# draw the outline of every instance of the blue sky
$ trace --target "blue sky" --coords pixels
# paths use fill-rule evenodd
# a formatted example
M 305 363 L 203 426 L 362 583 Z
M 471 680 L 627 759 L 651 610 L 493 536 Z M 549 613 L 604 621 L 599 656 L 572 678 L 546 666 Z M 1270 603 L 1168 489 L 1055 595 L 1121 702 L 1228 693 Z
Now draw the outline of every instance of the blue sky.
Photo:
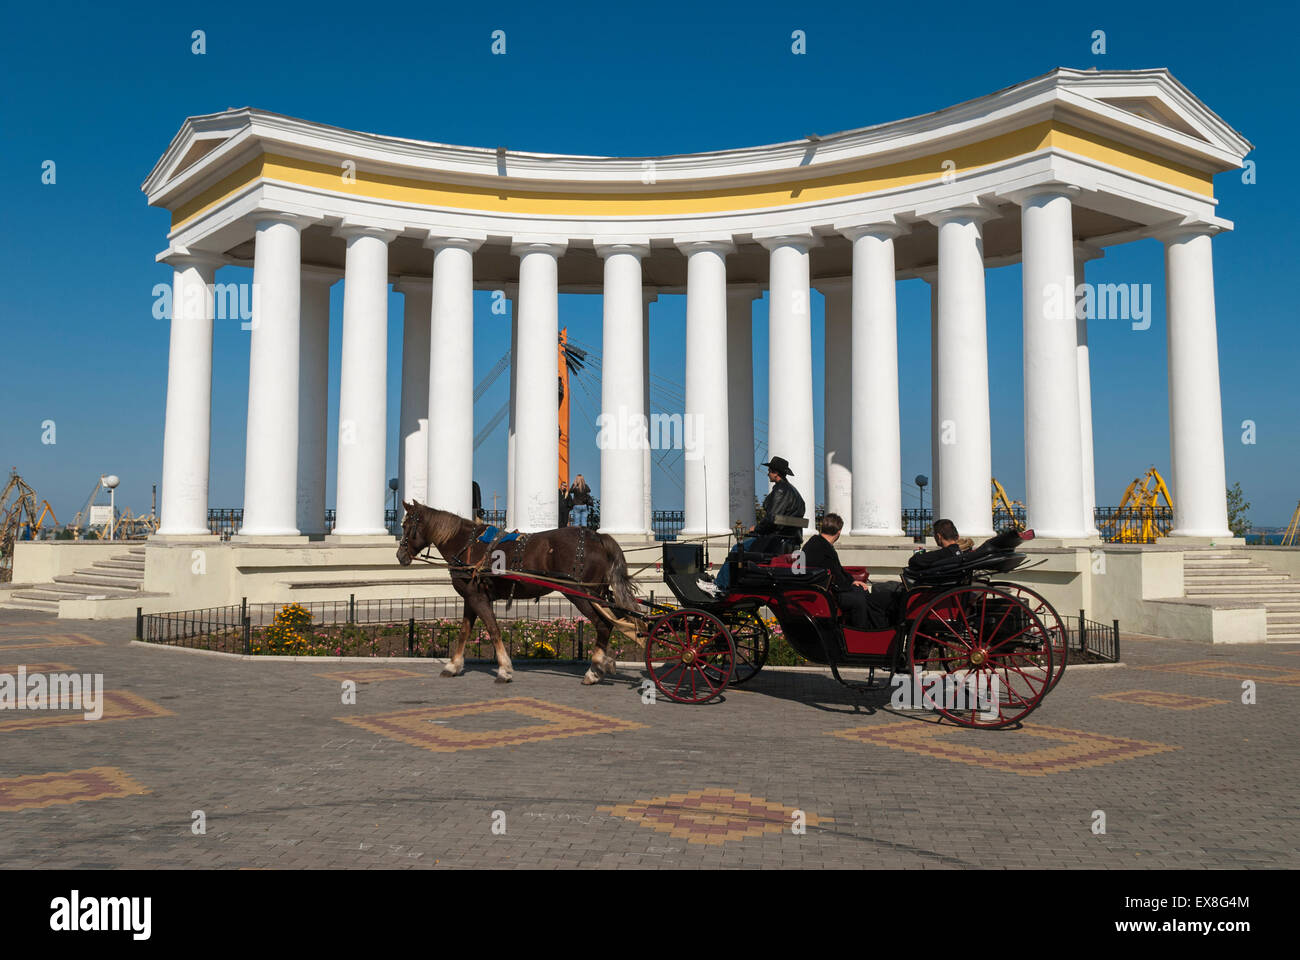
M 0 468 L 15 466 L 66 521 L 81 507 L 100 472 L 120 474 L 119 504 L 141 512 L 160 473 L 169 330 L 151 316 L 153 286 L 171 276 L 153 257 L 164 246 L 169 214 L 147 206 L 138 186 L 187 116 L 248 105 L 343 127 L 445 142 L 549 152 L 654 155 L 761 144 L 903 118 L 982 95 L 1062 66 L 1109 69 L 1163 66 L 1256 145 L 1257 184 L 1227 172 L 1215 180 L 1221 213 L 1237 230 L 1214 241 L 1224 428 L 1229 483 L 1241 481 L 1258 525 L 1285 524 L 1300 497 L 1296 301 L 1290 287 L 1300 252 L 1289 160 L 1296 155 L 1293 6 L 1254 4 L 1238 13 L 1206 4 L 1040 4 L 975 8 L 764 3 L 722 4 L 386 4 L 381 8 L 326 2 L 300 5 L 10 6 L 0 41 L 0 77 L 3 81 L 0 213 L 1 327 L 8 356 L 0 380 Z M 1162 253 L 1156 241 L 1111 248 L 1089 267 L 1089 281 L 1153 284 L 1151 329 L 1134 332 L 1128 322 L 1093 322 L 1091 333 L 1098 503 L 1116 504 L 1127 482 L 1153 464 L 1168 472 L 1169 449 Z M 994 472 L 1015 498 L 1024 496 L 1019 267 L 990 270 L 987 277 Z M 248 335 L 234 322 L 218 328 L 214 342 L 212 506 L 242 503 Z M 919 280 L 898 285 L 904 477 L 929 472 L 928 292 Z M 670 383 L 683 382 L 684 298 L 667 297 L 653 307 L 652 372 Z M 578 341 L 600 346 L 600 298 L 561 299 L 561 321 Z M 475 471 L 487 497 L 504 488 L 504 425 L 478 451 Z M 395 475 L 401 297 L 390 300 L 390 475 Z M 502 325 L 478 303 L 475 367 L 481 377 L 502 355 Z M 580 396 L 573 420 L 575 468 L 598 480 L 598 456 Z M 756 409 L 766 420 L 766 307 L 755 310 Z M 333 292 L 331 406 L 337 405 L 342 285 Z M 680 507 L 680 463 L 675 478 L 655 470 L 656 506 Z M 504 378 L 477 404 L 477 427 L 487 422 L 506 396 Z M 821 298 L 814 296 L 814 382 L 821 383 Z M 490 34 L 506 30 L 508 55 L 490 56 Z M 789 52 L 793 29 L 807 32 L 807 55 Z M 1108 54 L 1091 54 L 1091 33 L 1106 30 Z M 207 54 L 189 52 L 194 29 L 206 30 Z M 1242 420 L 1256 422 L 1257 443 L 1242 444 Z M 57 183 L 40 183 L 45 160 L 57 163 Z M 46 419 L 57 423 L 57 443 L 40 442 Z

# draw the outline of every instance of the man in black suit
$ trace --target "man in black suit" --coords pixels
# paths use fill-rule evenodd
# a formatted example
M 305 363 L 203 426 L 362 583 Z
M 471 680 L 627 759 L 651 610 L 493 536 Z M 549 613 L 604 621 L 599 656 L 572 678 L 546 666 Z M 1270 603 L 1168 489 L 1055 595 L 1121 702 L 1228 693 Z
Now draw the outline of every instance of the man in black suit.
M 950 519 L 939 519 L 933 522 L 932 530 L 938 549 L 924 552 L 919 550 L 910 557 L 908 567 L 914 571 L 923 572 L 951 562 L 961 555 L 958 530 Z
M 826 513 L 819 526 L 819 532 L 810 538 L 803 546 L 804 559 L 808 567 L 825 569 L 831 572 L 832 587 L 839 605 L 844 612 L 846 623 L 850 626 L 864 629 L 874 625 L 880 618 L 872 608 L 871 599 L 864 582 L 854 580 L 844 569 L 839 559 L 834 545 L 840 537 L 844 520 L 836 513 Z

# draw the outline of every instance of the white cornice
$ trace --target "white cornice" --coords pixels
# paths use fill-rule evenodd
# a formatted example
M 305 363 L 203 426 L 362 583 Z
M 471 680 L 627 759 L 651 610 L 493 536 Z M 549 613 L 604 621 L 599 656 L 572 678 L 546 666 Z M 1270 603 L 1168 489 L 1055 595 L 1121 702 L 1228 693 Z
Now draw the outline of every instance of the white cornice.
M 368 171 L 460 184 L 534 190 L 555 188 L 592 193 L 635 190 L 639 192 L 676 191 L 688 186 L 736 187 L 820 176 L 904 160 L 983 139 L 1056 116 L 1127 143 L 1212 172 L 1236 167 L 1252 146 L 1163 69 L 1129 71 L 1083 71 L 1060 68 L 1042 76 L 964 103 L 915 117 L 828 135 L 819 138 L 701 153 L 651 157 L 608 157 L 547 154 L 460 146 L 352 131 L 248 108 L 188 119 L 142 186 L 151 204 L 174 208 L 263 151 L 319 160 L 352 159 Z M 1100 98 L 1155 99 L 1200 136 L 1194 136 L 1107 103 Z M 182 171 L 176 168 L 200 139 L 225 139 Z M 654 185 L 643 184 L 647 163 L 653 163 Z

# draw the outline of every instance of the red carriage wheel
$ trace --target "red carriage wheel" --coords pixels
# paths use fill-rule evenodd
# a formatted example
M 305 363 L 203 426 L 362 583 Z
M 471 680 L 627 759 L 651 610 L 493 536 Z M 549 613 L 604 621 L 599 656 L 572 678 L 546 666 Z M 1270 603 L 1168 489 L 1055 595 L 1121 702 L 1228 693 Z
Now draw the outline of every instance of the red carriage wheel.
M 969 727 L 1000 728 L 1019 722 L 1032 712 L 1050 689 L 1053 681 L 1053 642 L 1050 629 L 1023 599 L 987 584 L 973 584 L 943 591 L 926 603 L 915 616 L 907 639 L 911 669 L 922 673 L 925 707 L 956 723 Z
M 735 645 L 727 628 L 719 618 L 707 612 L 690 608 L 673 611 L 659 618 L 651 624 L 646 643 L 646 664 L 650 677 L 660 692 L 672 700 L 684 703 L 705 703 L 721 694 L 731 679 L 735 668 L 736 656 Z
M 1051 637 L 1053 673 L 1049 691 L 1059 682 L 1068 663 L 1068 634 L 1064 622 L 1055 609 L 1042 595 L 1031 589 L 1019 584 L 1004 582 L 994 582 L 989 585 L 1004 591 L 1021 600 L 1045 625 Z

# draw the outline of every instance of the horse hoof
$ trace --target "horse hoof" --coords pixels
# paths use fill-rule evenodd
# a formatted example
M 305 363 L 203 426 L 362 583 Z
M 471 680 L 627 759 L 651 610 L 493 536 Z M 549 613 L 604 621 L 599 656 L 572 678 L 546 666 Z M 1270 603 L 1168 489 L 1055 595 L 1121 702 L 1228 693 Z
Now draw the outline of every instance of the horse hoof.
M 458 673 L 448 668 L 441 671 L 440 676 L 446 678 L 450 678 L 455 677 L 459 675 Z
M 593 671 L 589 669 L 585 674 L 582 680 L 583 685 L 593 685 L 600 682 L 600 677 Z
M 498 676 L 495 680 L 496 683 L 508 683 L 512 682 L 512 677 L 506 676 L 507 677 Z

